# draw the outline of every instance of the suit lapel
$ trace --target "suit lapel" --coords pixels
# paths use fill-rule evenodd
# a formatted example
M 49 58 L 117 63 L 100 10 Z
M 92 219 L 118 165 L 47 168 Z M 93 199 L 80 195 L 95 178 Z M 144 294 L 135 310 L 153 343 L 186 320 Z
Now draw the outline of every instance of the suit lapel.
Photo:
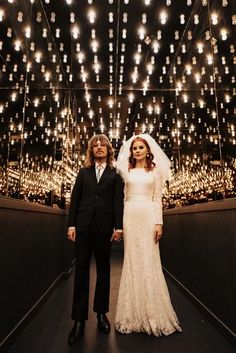
M 88 168 L 88 172 L 90 177 L 91 178 L 93 183 L 96 184 L 97 184 L 96 174 L 95 170 L 95 166 L 91 166 L 93 167 Z

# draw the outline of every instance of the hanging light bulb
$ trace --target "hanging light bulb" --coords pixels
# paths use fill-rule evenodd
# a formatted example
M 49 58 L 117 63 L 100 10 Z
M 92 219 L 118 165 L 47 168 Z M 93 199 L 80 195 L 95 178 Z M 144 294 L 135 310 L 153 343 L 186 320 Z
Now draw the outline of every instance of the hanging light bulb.
M 16 40 L 15 43 L 15 49 L 16 51 L 20 51 L 21 47 L 21 41 L 20 40 Z
M 160 19 L 161 24 L 166 24 L 168 16 L 166 11 L 162 10 L 164 11 L 161 11 L 159 18 L 160 16 Z
M 93 24 L 95 21 L 96 17 L 96 13 L 91 7 L 88 12 L 88 16 L 87 14 L 90 23 Z
M 74 39 L 78 39 L 80 31 L 79 30 L 78 24 L 77 26 L 76 24 L 72 26 L 74 27 L 71 28 L 71 32 Z
M 227 40 L 227 30 L 224 28 L 222 28 L 220 32 L 221 37 L 223 41 Z
M 4 10 L 0 8 L 0 22 L 4 21 L 3 20 L 4 14 L 5 14 Z

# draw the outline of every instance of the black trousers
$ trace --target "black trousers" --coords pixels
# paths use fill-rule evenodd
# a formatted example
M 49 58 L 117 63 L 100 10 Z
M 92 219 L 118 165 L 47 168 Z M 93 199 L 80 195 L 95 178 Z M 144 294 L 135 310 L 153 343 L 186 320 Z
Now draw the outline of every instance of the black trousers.
M 94 253 L 96 264 L 97 277 L 94 297 L 94 301 L 93 310 L 97 313 L 105 313 L 109 311 L 110 274 L 110 266 L 111 244 L 110 239 L 111 235 L 103 234 L 98 231 L 96 224 L 92 224 L 88 232 L 84 233 L 77 233 L 77 237 L 75 245 L 76 255 L 76 265 L 74 283 L 74 289 L 72 311 L 72 320 L 88 320 L 89 292 L 89 278 L 91 257 Z

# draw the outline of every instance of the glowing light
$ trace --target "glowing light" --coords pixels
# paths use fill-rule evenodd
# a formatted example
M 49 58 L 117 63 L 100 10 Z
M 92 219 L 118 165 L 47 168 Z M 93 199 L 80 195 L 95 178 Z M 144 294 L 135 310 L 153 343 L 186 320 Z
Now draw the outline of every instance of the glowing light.
M 195 75 L 195 79 L 196 83 L 200 83 L 201 79 L 201 75 L 199 73 L 195 73 L 194 77 Z
M 152 43 L 152 46 L 154 53 L 158 53 L 160 46 L 159 42 L 156 40 L 155 39 Z
M 192 71 L 192 66 L 190 64 L 186 64 L 186 66 L 185 66 L 187 74 L 190 75 Z
M 78 26 L 76 25 L 75 25 L 71 28 L 71 32 L 74 39 L 78 39 L 80 31 Z
M 95 21 L 96 17 L 96 13 L 93 9 L 89 9 L 88 14 L 88 16 L 89 22 L 93 24 Z
M 141 60 L 141 54 L 137 53 L 136 53 L 134 57 L 135 62 L 138 66 L 140 64 Z
M 42 53 L 38 51 L 38 52 L 35 53 L 36 62 L 39 63 L 40 63 L 42 57 Z
M 93 52 L 97 52 L 99 46 L 98 41 L 94 39 L 94 40 L 91 41 L 91 47 L 93 51 Z
M 217 25 L 218 23 L 218 14 L 216 13 L 212 13 L 211 16 L 211 20 L 213 25 Z
M 203 49 L 204 47 L 203 43 L 199 42 L 197 44 L 197 48 L 199 53 L 203 53 Z
M 81 52 L 77 54 L 77 58 L 79 63 L 82 64 L 84 62 L 85 58 L 85 56 L 83 52 Z
M 99 63 L 95 63 L 93 66 L 95 73 L 98 74 L 101 68 L 101 65 Z
M 31 36 L 31 29 L 28 25 L 25 29 L 25 34 L 26 38 L 30 38 Z
M 109 108 L 112 108 L 114 104 L 114 102 L 112 98 L 111 97 L 108 101 L 108 104 Z
M 221 37 L 223 41 L 227 40 L 227 30 L 224 28 L 222 28 L 220 32 Z
M 209 65 L 212 65 L 213 63 L 213 58 L 212 54 L 208 54 L 207 57 L 207 61 Z
M 168 17 L 167 12 L 163 10 L 164 11 L 161 11 L 159 18 L 160 16 L 160 20 L 161 24 L 164 24 L 162 25 L 166 24 Z
M 129 101 L 131 104 L 134 100 L 134 94 L 132 93 L 131 92 L 128 96 Z
M 15 43 L 15 49 L 16 51 L 20 51 L 21 47 L 21 41 L 20 40 L 16 40 Z
M 138 32 L 140 40 L 143 40 L 145 37 L 146 33 L 146 29 L 142 26 L 138 29 Z
M 0 9 L 0 22 L 4 21 L 3 20 L 4 14 L 4 10 L 2 9 Z

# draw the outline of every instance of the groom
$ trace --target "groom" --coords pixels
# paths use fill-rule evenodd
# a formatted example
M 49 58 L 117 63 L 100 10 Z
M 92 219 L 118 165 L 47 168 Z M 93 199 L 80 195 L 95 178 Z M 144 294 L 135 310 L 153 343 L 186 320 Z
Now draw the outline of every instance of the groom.
M 80 169 L 72 193 L 69 216 L 68 238 L 75 243 L 76 257 L 76 263 L 72 315 L 74 321 L 74 325 L 69 335 L 68 342 L 69 346 L 74 344 L 84 335 L 85 322 L 88 318 L 89 282 L 89 274 L 91 255 L 94 254 L 96 263 L 97 277 L 93 308 L 97 315 L 97 319 L 98 329 L 104 333 L 109 333 L 110 329 L 110 324 L 106 315 L 109 310 L 110 268 L 111 240 L 118 241 L 122 235 L 123 201 L 123 182 L 113 166 L 114 157 L 112 147 L 107 136 L 102 134 L 93 136 L 88 143 L 87 156 L 85 163 L 85 168 Z

